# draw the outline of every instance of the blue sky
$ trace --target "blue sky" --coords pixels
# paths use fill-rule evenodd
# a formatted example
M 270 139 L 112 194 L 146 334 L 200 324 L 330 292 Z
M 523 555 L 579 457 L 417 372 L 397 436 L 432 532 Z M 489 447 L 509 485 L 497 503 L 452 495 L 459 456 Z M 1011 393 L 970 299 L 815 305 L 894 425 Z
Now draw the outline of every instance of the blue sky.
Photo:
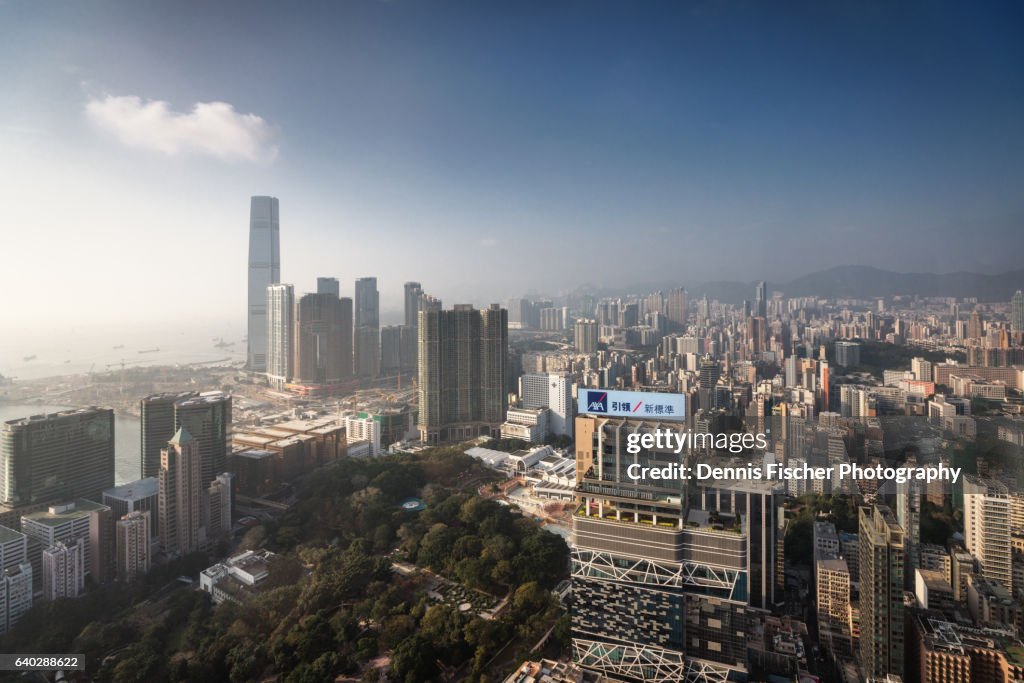
M 69 318 L 243 317 L 248 195 L 273 194 L 281 199 L 283 279 L 310 290 L 319 274 L 339 277 L 349 292 L 356 276 L 378 275 L 385 307 L 398 305 L 402 281 L 414 279 L 449 302 L 498 300 L 538 289 L 552 293 L 579 284 L 767 278 L 776 282 L 834 265 L 865 264 L 905 271 L 1006 270 L 1020 266 L 1024 237 L 1024 40 L 1024 7 L 1018 3 L 748 2 L 564 2 L 124 3 L 0 2 L 0 185 L 8 191 L 4 244 L 18 255 L 0 279 L 60 303 Z M 33 320 L 37 302 L 14 303 L 13 320 Z M 87 313 L 65 297 L 83 289 L 97 302 Z

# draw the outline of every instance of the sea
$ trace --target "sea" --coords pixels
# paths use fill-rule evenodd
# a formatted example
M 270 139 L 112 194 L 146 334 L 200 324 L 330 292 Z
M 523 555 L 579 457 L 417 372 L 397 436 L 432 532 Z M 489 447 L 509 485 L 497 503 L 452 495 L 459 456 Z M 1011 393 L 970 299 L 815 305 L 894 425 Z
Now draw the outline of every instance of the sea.
M 68 326 L 44 331 L 19 329 L 18 334 L 0 335 L 0 375 L 16 380 L 31 380 L 57 376 L 103 372 L 123 366 L 127 368 L 151 366 L 244 361 L 246 352 L 244 325 L 228 321 L 222 324 L 206 323 L 194 325 L 140 324 L 136 326 Z

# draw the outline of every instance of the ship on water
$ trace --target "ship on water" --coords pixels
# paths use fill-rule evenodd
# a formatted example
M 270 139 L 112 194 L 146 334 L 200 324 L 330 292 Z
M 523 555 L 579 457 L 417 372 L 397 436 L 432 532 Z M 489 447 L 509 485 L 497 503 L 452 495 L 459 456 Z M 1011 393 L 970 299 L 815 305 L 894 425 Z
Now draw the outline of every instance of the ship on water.
M 138 353 L 141 354 L 155 353 L 160 351 L 160 347 L 155 347 L 155 348 L 139 350 Z

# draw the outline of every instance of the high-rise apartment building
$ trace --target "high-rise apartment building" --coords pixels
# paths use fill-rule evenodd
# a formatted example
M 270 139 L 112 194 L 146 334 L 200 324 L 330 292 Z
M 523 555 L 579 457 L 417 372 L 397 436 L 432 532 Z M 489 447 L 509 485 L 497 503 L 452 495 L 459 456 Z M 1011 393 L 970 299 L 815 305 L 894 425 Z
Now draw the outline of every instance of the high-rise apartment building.
M 418 325 L 418 313 L 420 309 L 420 298 L 424 293 L 420 283 L 411 281 L 405 283 L 403 287 L 404 293 L 404 325 L 414 328 Z
M 144 575 L 149 571 L 151 564 L 151 535 L 150 531 L 151 523 L 151 512 L 135 511 L 124 516 L 115 523 L 115 528 L 117 563 L 117 578 L 121 581 L 132 581 Z
M 112 409 L 89 407 L 7 421 L 0 426 L 0 503 L 13 506 L 50 502 L 78 497 L 99 498 L 102 491 L 114 484 L 114 415 Z
M 983 338 L 984 330 L 983 320 L 979 311 L 975 310 L 971 314 L 968 320 L 967 337 L 976 340 Z
M 666 300 L 666 313 L 670 332 L 680 332 L 685 331 L 687 322 L 688 306 L 688 295 L 685 288 L 677 288 L 669 291 Z
M 574 332 L 574 342 L 576 350 L 580 353 L 587 354 L 596 353 L 598 346 L 598 324 L 596 320 L 592 319 L 579 319 L 575 321 Z
M 84 589 L 84 581 L 86 573 L 86 541 L 80 538 L 73 541 L 56 543 L 42 552 L 42 568 L 43 600 L 50 601 L 65 598 L 76 598 Z
M 127 483 L 104 491 L 101 502 L 111 508 L 113 519 L 118 520 L 133 512 L 150 512 L 150 532 L 151 538 L 155 538 L 159 535 L 158 521 L 159 479 L 155 476 Z
M 294 371 L 296 380 L 300 383 L 310 385 L 336 384 L 353 376 L 353 350 L 352 299 L 340 298 L 328 293 L 318 294 L 310 293 L 301 297 L 296 308 L 295 356 Z
M 1011 514 L 1012 502 L 1007 486 L 1000 481 L 978 477 L 974 475 L 966 475 L 963 484 L 965 546 L 978 559 L 979 573 L 985 578 L 999 582 L 1007 591 L 1013 594 L 1013 552 L 1011 542 Z
M 487 309 L 477 310 L 470 305 L 457 305 L 450 311 L 422 311 L 419 320 L 419 430 L 423 441 L 429 443 L 456 441 L 484 435 L 498 435 L 507 410 L 506 380 L 508 339 L 507 311 L 495 303 Z
M 1012 331 L 1019 333 L 1024 333 L 1024 291 L 1018 289 L 1011 299 L 1010 321 Z
M 356 326 L 355 331 L 355 375 L 364 378 L 374 378 L 380 374 L 381 348 L 380 329 L 375 326 Z
M 161 468 L 159 476 L 159 522 L 161 542 L 164 552 L 171 556 L 182 556 L 199 549 L 205 541 L 202 525 L 203 495 L 205 488 L 202 484 L 203 459 L 200 442 L 194 439 L 186 427 L 181 427 L 161 452 Z
M 248 269 L 248 295 L 247 366 L 250 372 L 266 372 L 267 324 L 266 315 L 267 287 L 280 281 L 279 207 L 277 198 L 265 196 L 251 197 Z
M 846 368 L 852 368 L 860 365 L 860 352 L 861 348 L 859 343 L 847 341 L 836 341 L 835 345 L 836 363 L 840 366 Z
M 916 380 L 926 382 L 933 382 L 933 366 L 931 362 L 919 357 L 914 357 L 911 362 L 911 370 Z
M 564 436 L 572 436 L 574 423 L 575 403 L 572 393 L 573 381 L 568 373 L 527 373 L 521 377 L 520 381 L 522 394 L 521 399 L 522 407 L 531 409 L 549 408 L 548 431 L 552 434 Z
M 295 343 L 295 308 L 294 287 L 289 284 L 275 284 L 267 288 L 267 338 L 266 373 L 269 386 L 278 391 L 283 390 L 294 375 Z M 337 280 L 330 278 L 318 278 L 318 287 L 329 285 L 321 280 L 333 280 L 336 290 Z
M 113 515 L 110 507 L 85 499 L 77 499 L 72 502 L 49 506 L 47 509 L 27 514 L 21 517 L 21 531 L 31 540 L 37 541 L 45 548 L 53 546 L 60 542 L 72 546 L 80 540 L 84 543 L 83 550 L 84 573 L 100 583 L 112 579 L 114 567 Z
M 32 565 L 26 561 L 0 571 L 0 635 L 10 630 L 25 613 L 32 607 L 33 593 L 33 574 Z
M 860 660 L 867 678 L 883 678 L 889 673 L 904 676 L 904 532 L 890 509 L 886 505 L 861 506 L 859 513 L 859 542 L 858 559 L 860 582 Z

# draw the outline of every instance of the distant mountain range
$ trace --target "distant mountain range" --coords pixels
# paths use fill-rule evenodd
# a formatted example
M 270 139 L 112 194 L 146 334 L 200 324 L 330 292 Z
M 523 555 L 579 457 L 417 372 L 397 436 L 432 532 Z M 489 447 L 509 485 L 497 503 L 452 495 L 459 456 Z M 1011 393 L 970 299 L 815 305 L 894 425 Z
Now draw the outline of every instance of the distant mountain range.
M 799 277 L 787 282 L 767 282 L 768 292 L 781 291 L 788 297 L 815 296 L 830 298 L 876 298 L 900 295 L 930 297 L 976 297 L 982 302 L 1009 301 L 1016 289 L 1024 289 L 1024 269 L 991 275 L 963 272 L 941 274 L 923 273 L 901 273 L 865 266 L 839 266 Z M 711 299 L 732 303 L 753 299 L 756 282 L 712 281 L 684 283 L 692 299 L 706 295 Z M 627 289 L 634 294 L 660 290 L 666 291 L 680 284 L 663 282 L 632 286 Z

